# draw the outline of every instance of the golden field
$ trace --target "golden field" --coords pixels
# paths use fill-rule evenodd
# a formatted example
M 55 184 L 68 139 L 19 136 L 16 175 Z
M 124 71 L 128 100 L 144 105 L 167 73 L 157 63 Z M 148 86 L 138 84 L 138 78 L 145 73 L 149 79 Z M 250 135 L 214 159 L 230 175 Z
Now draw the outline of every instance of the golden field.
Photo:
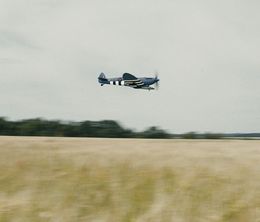
M 260 141 L 238 140 L 160 140 L 130 139 L 97 139 L 14 137 L 0 137 L 0 222 L 46 222 L 73 222 L 82 221 L 101 222 L 105 221 L 118 222 L 171 222 L 260 222 Z

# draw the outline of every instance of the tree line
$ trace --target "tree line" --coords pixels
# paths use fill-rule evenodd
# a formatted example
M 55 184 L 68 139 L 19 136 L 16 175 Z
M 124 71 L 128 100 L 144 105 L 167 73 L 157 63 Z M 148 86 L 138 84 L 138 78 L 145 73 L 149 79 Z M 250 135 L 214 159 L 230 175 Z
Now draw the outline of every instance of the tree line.
M 138 132 L 134 130 L 122 127 L 118 122 L 113 120 L 91 121 L 71 122 L 73 121 L 48 120 L 40 118 L 28 119 L 23 120 L 11 121 L 4 117 L 0 117 L 0 135 L 13 136 L 39 136 L 62 137 L 93 137 L 116 138 L 160 138 L 165 139 L 169 138 L 190 139 L 212 139 L 235 138 L 243 138 L 245 139 L 260 138 L 260 133 L 232 133 L 228 134 L 214 133 L 201 133 L 191 132 L 180 134 L 174 134 L 167 132 L 167 131 L 155 126 L 150 127 L 143 131 Z
M 39 118 L 22 120 L 14 121 L 10 121 L 3 117 L 0 117 L 0 135 L 19 136 L 41 136 L 64 137 L 96 137 L 119 138 L 169 138 L 172 136 L 164 130 L 157 127 L 151 127 L 141 132 L 137 132 L 131 129 L 127 129 L 123 127 L 117 122 L 113 120 L 92 121 L 72 122 L 68 122 L 56 120 L 47 120 Z

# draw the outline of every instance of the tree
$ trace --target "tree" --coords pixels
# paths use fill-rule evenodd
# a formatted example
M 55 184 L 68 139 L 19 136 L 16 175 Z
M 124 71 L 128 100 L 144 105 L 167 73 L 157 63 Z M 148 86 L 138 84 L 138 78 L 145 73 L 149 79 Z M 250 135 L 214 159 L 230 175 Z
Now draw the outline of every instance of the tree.
M 170 134 L 169 134 L 165 131 L 155 126 L 151 126 L 153 127 L 150 127 L 146 130 L 144 132 L 140 133 L 141 135 L 141 137 L 146 138 L 169 138 L 171 137 Z

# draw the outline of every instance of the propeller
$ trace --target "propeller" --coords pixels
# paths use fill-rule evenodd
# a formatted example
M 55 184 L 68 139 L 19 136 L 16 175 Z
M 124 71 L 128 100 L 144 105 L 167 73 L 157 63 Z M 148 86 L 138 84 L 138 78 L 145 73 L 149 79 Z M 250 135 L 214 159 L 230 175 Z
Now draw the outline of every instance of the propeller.
M 159 81 L 158 77 L 159 75 L 157 70 L 155 73 L 155 79 L 158 80 L 155 84 L 155 89 L 158 90 L 159 88 Z

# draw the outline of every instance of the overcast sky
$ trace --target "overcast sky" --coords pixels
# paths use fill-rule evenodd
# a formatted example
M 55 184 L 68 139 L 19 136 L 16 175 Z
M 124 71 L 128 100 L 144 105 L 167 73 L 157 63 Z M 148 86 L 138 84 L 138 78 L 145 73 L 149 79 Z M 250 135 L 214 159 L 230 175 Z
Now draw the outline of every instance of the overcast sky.
M 159 126 L 172 132 L 200 131 L 225 132 L 260 132 L 260 0 L 134 0 L 130 1 L 116 0 L 0 0 L 0 115 L 13 120 L 38 117 L 76 121 L 112 119 L 121 121 L 123 126 L 140 130 L 152 125 Z M 160 87 L 158 91 L 135 90 L 127 87 L 111 86 L 101 87 L 97 82 L 97 77 L 102 71 L 109 77 L 117 77 L 127 72 L 140 76 L 153 76 L 155 71 L 159 71 Z

